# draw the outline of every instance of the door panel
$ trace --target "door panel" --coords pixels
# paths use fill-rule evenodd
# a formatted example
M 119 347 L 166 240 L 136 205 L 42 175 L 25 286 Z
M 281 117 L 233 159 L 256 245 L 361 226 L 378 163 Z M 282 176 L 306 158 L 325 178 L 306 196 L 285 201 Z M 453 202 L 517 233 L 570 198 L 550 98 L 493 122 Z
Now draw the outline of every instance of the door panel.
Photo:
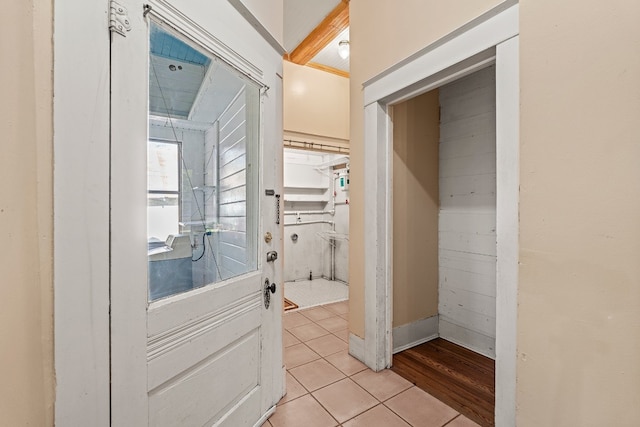
M 256 419 L 260 416 L 258 395 L 259 391 L 259 359 L 255 357 L 260 348 L 260 329 L 253 329 L 224 349 L 214 353 L 206 359 L 179 376 L 149 392 L 150 425 L 171 427 L 186 425 L 210 425 L 221 419 L 232 408 L 236 410 L 241 406 L 242 411 L 253 415 Z M 236 369 L 239 364 L 243 367 L 240 371 Z M 226 383 L 225 387 L 219 386 Z
M 150 13 L 142 17 L 143 3 L 136 0 L 120 1 L 129 12 L 131 31 L 124 36 L 112 35 L 111 164 L 111 257 L 112 425 L 195 426 L 210 425 L 253 426 L 274 407 L 283 391 L 281 318 L 282 308 L 282 262 L 263 263 L 267 251 L 282 249 L 282 228 L 277 224 L 275 198 L 264 195 L 266 187 L 281 194 L 281 156 L 277 155 L 281 138 L 281 58 L 227 1 L 202 4 L 196 15 L 187 0 L 152 1 Z M 267 278 L 278 285 L 268 310 L 263 303 L 264 283 Z M 144 233 L 150 223 L 168 235 L 154 236 Z M 153 165 L 153 189 L 148 186 L 147 167 Z M 267 230 L 275 237 L 270 243 L 261 238 Z M 179 165 L 179 182 L 176 188 L 175 160 Z M 149 153 L 156 157 L 149 163 Z M 155 149 L 149 152 L 149 141 Z
M 212 354 L 223 350 L 249 331 L 260 327 L 260 311 L 263 307 L 261 288 L 255 285 L 261 277 L 254 274 L 248 278 L 219 289 L 206 289 L 207 295 L 200 295 L 187 298 L 174 305 L 169 303 L 166 307 L 149 309 L 148 367 L 149 377 L 149 389 L 152 389 L 176 376 Z M 202 307 L 202 302 L 210 302 L 207 307 Z M 194 315 L 195 310 L 201 311 Z M 194 299 L 198 301 L 188 301 Z

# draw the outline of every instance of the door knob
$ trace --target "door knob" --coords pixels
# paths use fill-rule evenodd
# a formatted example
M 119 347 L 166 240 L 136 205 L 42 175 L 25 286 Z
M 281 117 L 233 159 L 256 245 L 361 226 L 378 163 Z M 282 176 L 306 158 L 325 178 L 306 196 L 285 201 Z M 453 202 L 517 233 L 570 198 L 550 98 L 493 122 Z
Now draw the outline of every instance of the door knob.
M 269 279 L 267 278 L 266 277 L 264 284 L 264 290 L 263 294 L 264 298 L 264 304 L 266 309 L 268 309 L 270 305 L 271 295 L 272 294 L 276 292 L 276 284 L 274 283 L 270 283 Z
M 268 252 L 267 253 L 267 262 L 273 262 L 277 259 L 278 255 L 276 251 L 270 251 Z

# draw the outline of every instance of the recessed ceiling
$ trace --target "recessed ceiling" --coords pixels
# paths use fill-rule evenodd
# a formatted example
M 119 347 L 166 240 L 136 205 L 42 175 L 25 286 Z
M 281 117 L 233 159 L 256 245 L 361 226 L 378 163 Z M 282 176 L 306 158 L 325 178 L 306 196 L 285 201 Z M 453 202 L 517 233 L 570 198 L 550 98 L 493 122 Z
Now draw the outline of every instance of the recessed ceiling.
M 150 44 L 149 87 L 149 111 L 151 115 L 181 119 L 204 123 L 213 123 L 240 92 L 248 82 L 219 58 L 207 54 L 181 40 L 158 25 L 153 24 L 151 28 Z
M 343 31 L 323 49 L 311 60 L 311 62 L 321 64 L 333 68 L 347 72 L 349 72 L 349 58 L 344 59 L 338 55 L 338 45 L 341 40 L 349 40 L 349 27 Z

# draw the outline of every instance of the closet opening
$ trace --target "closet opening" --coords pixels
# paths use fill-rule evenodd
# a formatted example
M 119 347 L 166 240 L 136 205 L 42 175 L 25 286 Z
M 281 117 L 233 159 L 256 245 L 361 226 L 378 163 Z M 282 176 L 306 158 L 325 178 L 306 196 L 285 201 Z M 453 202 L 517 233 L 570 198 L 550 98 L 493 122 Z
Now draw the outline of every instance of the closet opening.
M 494 426 L 495 393 L 496 283 L 496 92 L 495 64 L 393 106 L 390 114 L 393 127 L 393 249 L 393 317 L 392 322 L 393 370 L 483 426 Z
M 350 335 L 350 352 L 376 371 L 391 367 L 394 347 L 398 350 L 398 339 L 405 335 L 406 348 L 419 344 L 421 339 L 438 337 L 441 326 L 448 327 L 446 314 L 441 322 L 437 311 L 442 307 L 431 299 L 432 314 L 407 320 L 406 324 L 394 322 L 396 306 L 393 300 L 395 284 L 394 234 L 393 183 L 394 129 L 398 120 L 396 106 L 493 66 L 495 70 L 495 161 L 496 168 L 495 213 L 495 341 L 478 339 L 488 335 L 486 325 L 483 333 L 473 338 L 473 348 L 476 352 L 491 342 L 495 353 L 495 425 L 516 425 L 516 331 L 519 247 L 518 237 L 519 223 L 519 70 L 518 3 L 506 2 L 428 46 L 410 57 L 364 83 L 364 113 L 365 133 L 364 156 L 365 207 L 364 226 L 367 230 L 364 240 L 364 277 L 366 284 L 364 291 L 365 322 L 364 337 Z M 431 283 L 440 281 L 439 248 L 432 240 L 430 262 L 438 268 L 432 269 Z M 437 217 L 440 224 L 440 185 L 438 181 L 437 212 L 432 205 L 430 214 Z M 436 221 L 431 219 L 431 233 L 437 232 Z M 440 127 L 438 127 L 438 149 L 440 144 Z M 398 328 L 412 324 L 417 327 Z

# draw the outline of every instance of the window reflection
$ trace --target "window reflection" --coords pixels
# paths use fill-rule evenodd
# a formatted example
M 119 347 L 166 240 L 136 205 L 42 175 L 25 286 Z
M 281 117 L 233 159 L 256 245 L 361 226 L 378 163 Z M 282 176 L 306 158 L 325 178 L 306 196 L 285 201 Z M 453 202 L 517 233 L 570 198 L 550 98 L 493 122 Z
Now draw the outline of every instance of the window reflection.
M 258 183 L 257 152 L 260 104 L 258 87 L 221 61 L 152 22 L 150 34 L 148 174 L 149 297 L 151 301 L 221 281 L 257 269 L 257 189 Z

